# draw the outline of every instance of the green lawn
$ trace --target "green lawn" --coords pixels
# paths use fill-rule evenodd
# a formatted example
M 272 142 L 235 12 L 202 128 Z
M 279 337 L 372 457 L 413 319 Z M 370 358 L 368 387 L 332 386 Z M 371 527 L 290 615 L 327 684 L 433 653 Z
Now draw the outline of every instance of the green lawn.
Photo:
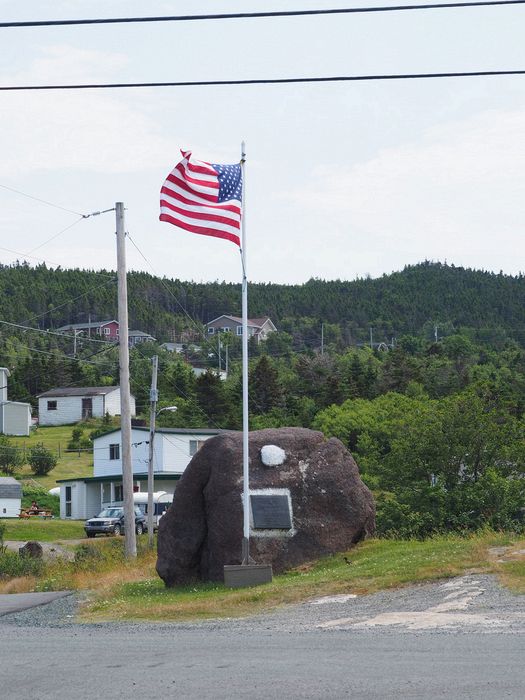
M 56 466 L 48 475 L 41 477 L 35 477 L 28 465 L 24 465 L 15 476 L 22 480 L 31 479 L 47 490 L 56 486 L 56 480 L 67 478 L 81 478 L 93 475 L 93 455 L 92 450 L 79 452 L 66 452 L 67 443 L 71 440 L 71 434 L 75 425 L 43 427 L 31 431 L 30 437 L 14 437 L 10 438 L 14 446 L 28 449 L 36 444 L 41 443 L 55 454 L 59 458 Z M 86 436 L 97 426 L 95 424 L 84 430 Z
M 48 520 L 34 519 L 25 520 L 19 519 L 2 519 L 0 520 L 6 527 L 4 536 L 5 540 L 15 540 L 24 541 L 33 540 L 49 542 L 56 542 L 62 540 L 85 538 L 85 533 L 83 527 L 84 521 L 77 521 L 53 519 Z

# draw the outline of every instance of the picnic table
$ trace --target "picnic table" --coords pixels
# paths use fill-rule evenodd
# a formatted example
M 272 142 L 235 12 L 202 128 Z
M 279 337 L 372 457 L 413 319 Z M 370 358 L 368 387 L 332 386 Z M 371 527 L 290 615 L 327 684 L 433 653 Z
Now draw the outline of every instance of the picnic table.
M 26 519 L 34 518 L 45 519 L 51 519 L 53 516 L 52 512 L 42 509 L 37 510 L 27 509 L 22 509 L 19 514 L 19 518 Z

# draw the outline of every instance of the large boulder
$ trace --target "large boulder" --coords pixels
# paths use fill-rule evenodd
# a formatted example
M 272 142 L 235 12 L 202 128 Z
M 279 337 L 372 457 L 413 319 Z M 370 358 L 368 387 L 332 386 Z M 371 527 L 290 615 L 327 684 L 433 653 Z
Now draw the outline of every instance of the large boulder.
M 291 528 L 282 530 L 253 530 L 250 537 L 250 554 L 257 563 L 271 564 L 276 573 L 325 555 L 347 550 L 354 544 L 373 532 L 375 528 L 375 507 L 372 495 L 361 479 L 355 461 L 341 442 L 334 438 L 327 440 L 322 433 L 302 428 L 281 428 L 251 432 L 249 436 L 250 470 L 250 493 L 287 494 L 291 507 Z M 192 459 L 178 483 L 173 503 L 159 524 L 157 571 L 168 587 L 198 580 L 223 580 L 223 565 L 240 563 L 243 533 L 242 472 L 242 432 L 226 432 L 208 440 Z

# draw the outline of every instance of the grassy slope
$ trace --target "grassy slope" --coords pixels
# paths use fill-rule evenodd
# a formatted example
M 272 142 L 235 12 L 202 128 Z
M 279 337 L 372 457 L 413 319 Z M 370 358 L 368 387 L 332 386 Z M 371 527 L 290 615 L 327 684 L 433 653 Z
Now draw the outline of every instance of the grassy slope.
M 13 519 L 4 519 L 0 521 L 6 525 L 4 540 L 17 540 L 21 541 L 36 540 L 44 542 L 57 542 L 63 540 L 85 538 L 85 533 L 83 527 L 84 521 L 69 521 L 54 519 L 50 520 L 34 519 L 25 520 Z
M 253 588 L 229 590 L 219 583 L 199 584 L 167 590 L 155 573 L 155 553 L 144 549 L 146 540 L 141 538 L 139 558 L 131 562 L 125 561 L 122 553 L 123 543 L 120 538 L 101 539 L 84 546 L 82 559 L 77 565 L 60 563 L 50 564 L 39 578 L 17 579 L 3 584 L 0 591 L 19 592 L 26 590 L 57 590 L 63 588 L 91 590 L 91 599 L 82 612 L 83 619 L 91 621 L 144 619 L 181 621 L 255 614 L 286 604 L 296 603 L 318 596 L 349 592 L 362 594 L 423 581 L 429 581 L 463 574 L 468 571 L 497 573 L 505 584 L 518 593 L 525 593 L 525 561 L 501 563 L 488 553 L 489 547 L 509 545 L 517 552 L 525 548 L 525 542 L 509 534 L 488 532 L 462 538 L 456 535 L 437 537 L 424 541 L 367 540 L 347 553 L 323 559 L 276 577 L 271 584 Z
M 36 477 L 32 472 L 29 466 L 25 465 L 16 476 L 21 479 L 31 479 L 47 490 L 56 486 L 57 479 L 93 476 L 93 455 L 91 450 L 83 452 L 65 452 L 67 444 L 70 440 L 74 425 L 67 426 L 41 427 L 31 432 L 29 437 L 10 438 L 14 446 L 29 448 L 41 442 L 56 455 L 60 454 L 56 467 L 47 475 L 43 477 Z M 85 429 L 86 435 L 94 428 Z

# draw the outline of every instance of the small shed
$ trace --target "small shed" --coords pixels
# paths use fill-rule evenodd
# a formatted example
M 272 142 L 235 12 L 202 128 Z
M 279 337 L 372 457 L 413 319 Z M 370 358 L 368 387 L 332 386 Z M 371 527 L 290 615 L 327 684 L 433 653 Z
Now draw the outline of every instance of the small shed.
M 39 406 L 39 422 L 40 426 L 51 425 L 64 425 L 71 424 L 94 417 L 104 417 L 107 412 L 111 416 L 120 415 L 121 409 L 120 386 L 104 386 L 102 387 L 65 387 L 50 390 L 38 396 Z M 131 395 L 130 400 L 132 416 L 135 416 L 135 399 Z
M 0 477 L 0 518 L 18 518 L 21 510 L 22 486 L 17 480 L 12 477 Z

